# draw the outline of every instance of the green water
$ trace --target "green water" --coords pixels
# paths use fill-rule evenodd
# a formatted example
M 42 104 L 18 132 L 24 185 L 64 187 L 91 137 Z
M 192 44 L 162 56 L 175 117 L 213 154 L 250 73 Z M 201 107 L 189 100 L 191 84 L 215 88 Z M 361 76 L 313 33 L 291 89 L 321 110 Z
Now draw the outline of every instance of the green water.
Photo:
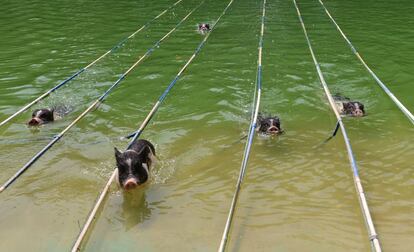
M 155 144 L 159 160 L 150 183 L 137 192 L 125 195 L 114 185 L 84 246 L 84 251 L 215 251 L 219 245 L 241 163 L 244 141 L 236 141 L 247 133 L 256 75 L 257 50 L 262 1 L 235 0 L 200 53 L 171 92 L 142 136 Z M 286 133 L 275 140 L 259 136 L 255 138 L 230 237 L 229 251 L 369 251 L 370 246 L 353 183 L 352 174 L 341 134 L 322 147 L 316 148 L 329 134 L 335 125 L 335 119 L 322 90 L 292 2 L 279 0 L 268 1 L 263 56 L 263 90 L 261 111 L 279 114 Z M 96 198 L 114 168 L 113 146 L 124 149 L 128 143 L 120 138 L 136 129 L 166 87 L 191 55 L 203 37 L 195 31 L 198 22 L 213 22 L 227 5 L 227 1 L 207 1 L 143 63 L 133 71 L 99 108 L 83 119 L 6 191 L 0 195 L 0 251 L 66 251 L 70 249 Z M 171 0 L 149 1 L 23 1 L 3 1 L 0 13 L 0 120 L 4 119 L 22 106 L 86 65 L 172 4 Z M 377 85 L 347 46 L 316 0 L 298 1 L 316 54 L 330 89 L 363 102 L 369 115 L 360 119 L 344 119 L 360 170 L 360 174 L 375 225 L 385 251 L 411 251 L 414 246 L 414 178 L 413 174 L 414 132 L 412 125 Z M 34 108 L 63 104 L 72 106 L 73 111 L 61 120 L 31 132 L 24 123 L 30 116 L 31 109 L 0 130 L 1 166 L 0 179 L 2 184 L 103 92 L 151 46 L 181 20 L 200 1 L 184 1 L 119 49 Z M 370 66 L 410 111 L 414 111 L 413 87 L 414 31 L 413 3 L 409 1 L 351 1 L 329 0 L 325 4 Z

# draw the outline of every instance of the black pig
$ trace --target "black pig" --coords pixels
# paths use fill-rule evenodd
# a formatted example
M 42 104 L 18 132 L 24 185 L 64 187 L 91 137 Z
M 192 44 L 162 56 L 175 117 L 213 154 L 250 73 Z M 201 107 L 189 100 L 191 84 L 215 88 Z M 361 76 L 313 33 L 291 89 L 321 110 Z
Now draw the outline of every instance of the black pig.
M 198 31 L 203 34 L 204 34 L 210 31 L 210 25 L 207 23 L 202 23 L 198 25 Z
M 49 109 L 43 108 L 45 109 L 37 109 L 32 113 L 32 117 L 30 121 L 29 119 L 28 125 L 31 126 L 36 126 L 50 122 L 53 122 L 55 119 L 54 111 L 53 109 Z
M 333 96 L 335 102 L 340 114 L 348 116 L 356 117 L 360 117 L 365 116 L 365 111 L 364 106 L 361 102 L 357 101 L 351 101 L 351 99 L 350 98 L 341 96 L 337 94 Z
M 281 125 L 279 117 L 275 116 L 268 116 L 264 117 L 261 113 L 259 113 L 258 118 L 258 124 L 257 131 L 264 134 L 270 134 L 275 135 L 283 133 L 280 125 Z
M 122 153 L 115 146 L 115 155 L 118 173 L 117 175 L 120 186 L 126 190 L 130 190 L 135 188 L 139 185 L 145 184 L 149 178 L 150 173 L 149 170 L 155 160 L 155 149 L 153 145 L 147 140 L 140 139 L 135 142 L 132 145 L 129 149 Z

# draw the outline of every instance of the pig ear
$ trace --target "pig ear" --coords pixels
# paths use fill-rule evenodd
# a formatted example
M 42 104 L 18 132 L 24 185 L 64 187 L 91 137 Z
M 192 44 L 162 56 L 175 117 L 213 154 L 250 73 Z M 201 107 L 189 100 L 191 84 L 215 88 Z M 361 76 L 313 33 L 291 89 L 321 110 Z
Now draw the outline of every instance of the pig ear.
M 121 153 L 115 146 L 114 148 L 115 152 L 115 156 L 117 160 L 121 158 L 122 151 Z
M 33 111 L 32 116 L 33 117 L 35 117 L 37 113 L 39 110 L 40 109 L 37 109 Z
M 259 111 L 257 119 L 258 121 L 262 121 L 263 117 L 262 113 L 260 112 Z

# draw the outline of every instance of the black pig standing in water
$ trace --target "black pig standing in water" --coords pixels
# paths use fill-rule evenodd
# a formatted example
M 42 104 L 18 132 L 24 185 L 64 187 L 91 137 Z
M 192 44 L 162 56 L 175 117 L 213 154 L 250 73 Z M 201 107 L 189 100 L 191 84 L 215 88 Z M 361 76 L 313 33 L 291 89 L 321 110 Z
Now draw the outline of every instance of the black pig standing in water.
M 124 152 L 120 152 L 115 146 L 115 155 L 117 167 L 117 175 L 120 186 L 126 190 L 130 190 L 135 188 L 139 185 L 144 184 L 149 178 L 151 165 L 155 162 L 155 148 L 148 140 L 140 139 L 134 142 L 130 148 Z

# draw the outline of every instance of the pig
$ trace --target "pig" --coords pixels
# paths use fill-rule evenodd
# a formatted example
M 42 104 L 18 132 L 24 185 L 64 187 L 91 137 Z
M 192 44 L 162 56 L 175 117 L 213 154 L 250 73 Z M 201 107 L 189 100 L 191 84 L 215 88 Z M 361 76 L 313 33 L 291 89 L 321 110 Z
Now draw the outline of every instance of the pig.
M 155 149 L 152 143 L 148 141 L 143 139 L 139 139 L 132 144 L 129 149 L 124 152 L 119 151 L 115 146 L 115 156 L 117 168 L 117 180 L 120 186 L 126 191 L 134 189 L 141 185 L 145 184 L 148 180 L 150 175 L 150 170 L 151 166 L 155 163 Z
M 202 23 L 198 25 L 198 31 L 202 34 L 204 34 L 210 31 L 210 25 L 207 23 Z
M 32 113 L 32 117 L 31 120 L 29 120 L 27 124 L 30 126 L 39 126 L 39 125 L 47 123 L 52 122 L 56 119 L 55 118 L 54 110 L 52 109 L 42 108 L 44 109 L 37 109 Z
M 333 96 L 335 103 L 340 113 L 341 114 L 345 116 L 357 117 L 361 117 L 365 116 L 365 111 L 364 106 L 361 102 L 357 101 L 351 101 L 351 99 L 347 97 L 345 97 L 338 95 L 334 95 L 336 96 Z
M 273 135 L 277 135 L 282 133 L 284 131 L 281 129 L 281 125 L 280 120 L 278 116 L 274 116 L 268 115 L 270 116 L 265 116 L 264 117 L 262 113 L 259 113 L 258 118 L 258 125 L 257 130 L 259 133 Z

